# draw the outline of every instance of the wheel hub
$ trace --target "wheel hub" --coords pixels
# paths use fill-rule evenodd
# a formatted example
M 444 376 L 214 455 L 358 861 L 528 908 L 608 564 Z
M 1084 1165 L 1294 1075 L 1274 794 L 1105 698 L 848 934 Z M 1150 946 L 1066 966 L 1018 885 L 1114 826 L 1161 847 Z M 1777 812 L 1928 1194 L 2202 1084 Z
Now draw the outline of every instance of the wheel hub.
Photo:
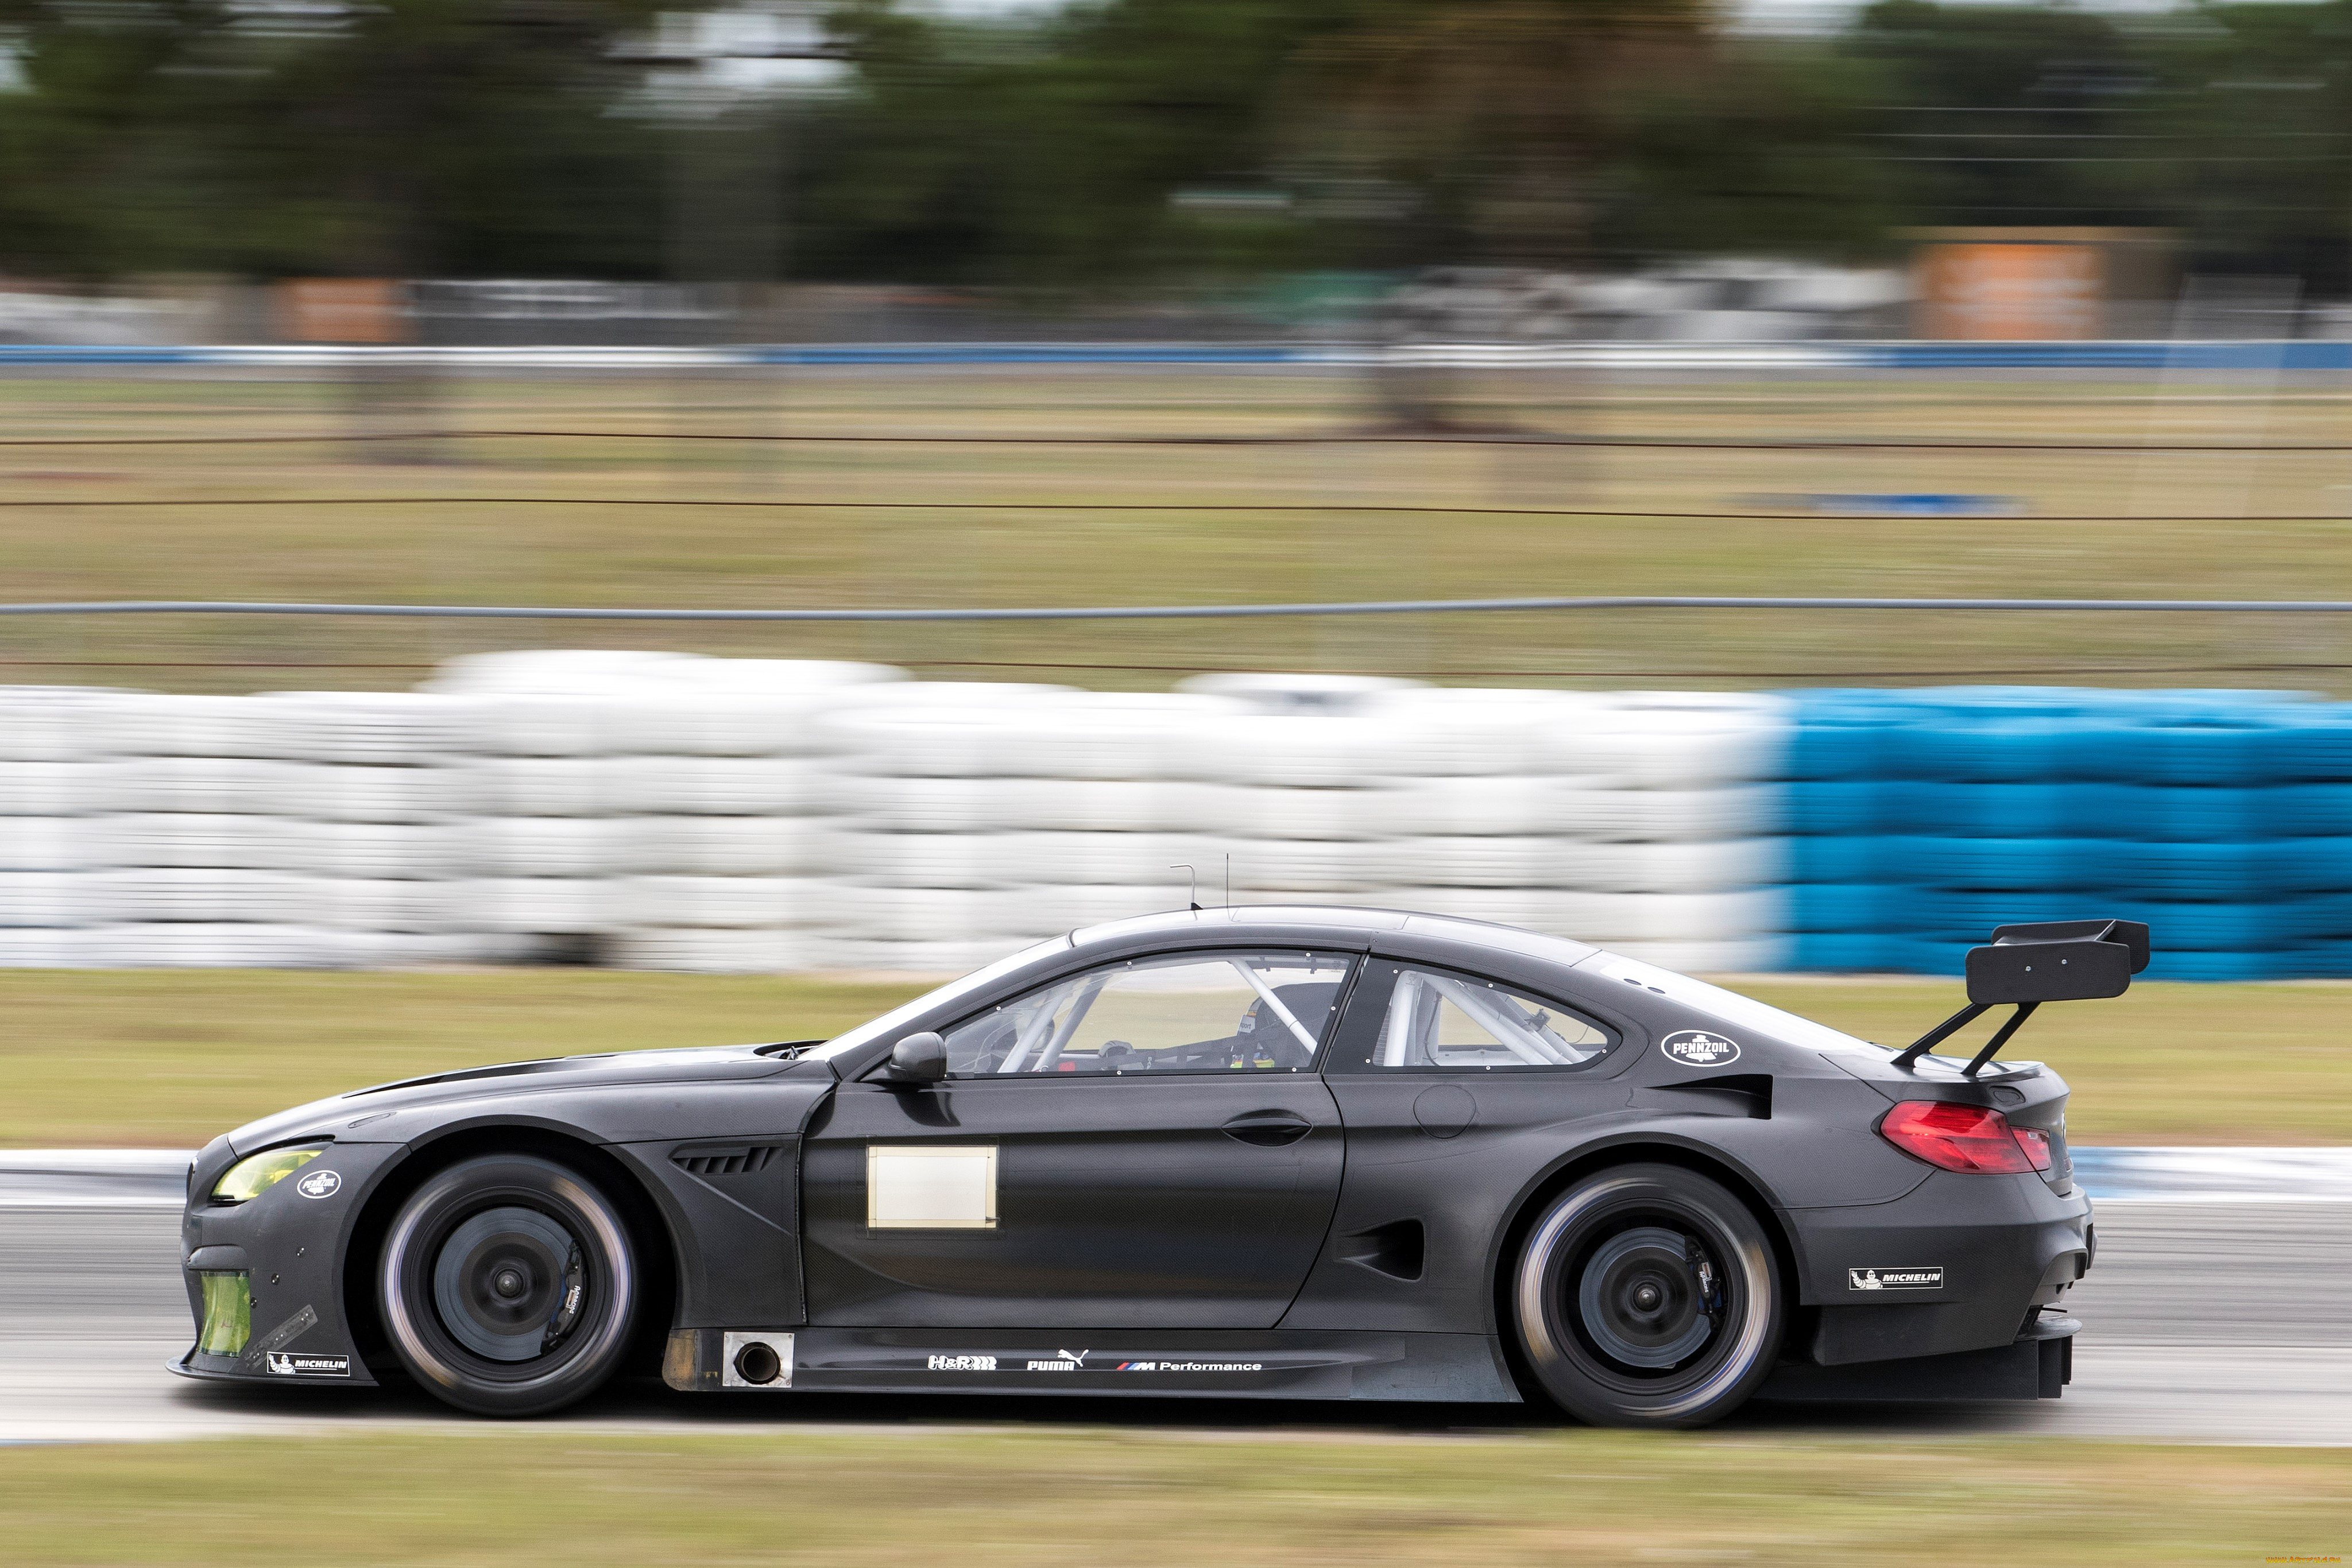
M 1577 1289 L 1578 1319 L 1601 1352 L 1627 1366 L 1661 1371 L 1675 1366 L 1701 1350 L 1714 1334 L 1721 1310 L 1714 1290 L 1715 1271 L 1701 1245 L 1694 1239 L 1663 1227 L 1644 1226 L 1621 1232 L 1602 1243 L 1585 1264 Z
M 441 1245 L 432 1267 L 435 1303 L 446 1332 L 466 1348 L 490 1360 L 520 1363 L 554 1349 L 577 1317 L 582 1293 L 583 1255 L 577 1240 L 560 1221 L 536 1209 L 504 1206 L 477 1213 L 454 1228 Z

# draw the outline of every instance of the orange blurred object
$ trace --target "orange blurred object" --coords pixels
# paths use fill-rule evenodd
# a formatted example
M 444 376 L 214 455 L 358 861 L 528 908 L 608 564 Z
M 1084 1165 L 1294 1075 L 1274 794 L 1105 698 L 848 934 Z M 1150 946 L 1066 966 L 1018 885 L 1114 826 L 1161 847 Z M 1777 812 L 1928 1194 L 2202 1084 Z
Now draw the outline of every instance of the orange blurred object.
M 412 334 L 404 285 L 398 280 L 365 278 L 311 278 L 289 280 L 275 286 L 275 314 L 280 340 L 307 343 L 392 344 L 409 341 Z
M 1953 243 L 1925 246 L 1918 253 L 1916 267 L 1922 336 L 1937 339 L 1978 340 L 2088 340 L 2103 333 L 2106 289 L 2105 267 L 2100 248 L 2089 244 L 2032 241 L 2004 243 Z

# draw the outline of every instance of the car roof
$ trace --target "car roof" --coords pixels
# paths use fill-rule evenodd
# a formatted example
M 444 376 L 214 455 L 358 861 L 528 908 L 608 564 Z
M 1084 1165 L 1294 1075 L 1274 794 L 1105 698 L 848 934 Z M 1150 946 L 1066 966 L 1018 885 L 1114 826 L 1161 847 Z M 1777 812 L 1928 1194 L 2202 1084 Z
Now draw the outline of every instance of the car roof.
M 1321 937 L 1336 945 L 1368 947 L 1381 936 L 1407 936 L 1538 959 L 1568 967 L 1590 958 L 1600 950 L 1590 945 L 1496 923 L 1392 909 L 1308 904 L 1232 905 L 1155 914 L 1081 928 L 1070 934 L 1071 946 L 1081 951 L 1099 946 L 1127 946 L 1161 937 L 1229 935 L 1237 941 L 1270 941 L 1287 946 Z

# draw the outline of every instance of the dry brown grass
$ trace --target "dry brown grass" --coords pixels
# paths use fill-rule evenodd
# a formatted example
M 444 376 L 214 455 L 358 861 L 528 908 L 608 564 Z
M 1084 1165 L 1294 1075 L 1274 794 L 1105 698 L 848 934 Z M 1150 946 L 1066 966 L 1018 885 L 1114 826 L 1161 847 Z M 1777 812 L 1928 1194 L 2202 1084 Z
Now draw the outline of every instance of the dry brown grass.
M 1843 453 L 1397 444 L 1160 446 L 805 444 L 672 439 L 702 435 L 1269 436 L 1370 431 L 1361 383 L 1335 373 L 796 371 L 698 378 L 447 379 L 423 389 L 290 379 L 0 382 L 0 434 L 16 440 L 509 430 L 597 431 L 601 437 L 294 445 L 0 445 L 0 564 L 12 599 L 187 598 L 767 606 L 1225 601 L 1544 593 L 1717 593 L 2352 596 L 2344 455 L 1929 451 Z M 24 677 L 205 689 L 406 685 L 440 656 L 480 647 L 563 643 L 878 657 L 964 676 L 1005 673 L 1100 685 L 1164 685 L 1188 669 L 1220 666 L 1394 670 L 1486 684 L 1773 684 L 1954 678 L 2341 687 L 2344 637 L 2326 618 L 1611 613 L 1092 626 L 657 628 L 288 621 L 0 622 L 0 654 Z M 2231 443 L 2338 441 L 2347 401 L 2330 388 L 1937 382 L 1673 382 L 1538 374 L 1462 384 L 1457 407 L 1471 424 L 1593 437 Z M 2032 515 L 2012 519 L 1707 518 L 1769 496 L 1822 492 L 1983 492 L 2018 497 Z

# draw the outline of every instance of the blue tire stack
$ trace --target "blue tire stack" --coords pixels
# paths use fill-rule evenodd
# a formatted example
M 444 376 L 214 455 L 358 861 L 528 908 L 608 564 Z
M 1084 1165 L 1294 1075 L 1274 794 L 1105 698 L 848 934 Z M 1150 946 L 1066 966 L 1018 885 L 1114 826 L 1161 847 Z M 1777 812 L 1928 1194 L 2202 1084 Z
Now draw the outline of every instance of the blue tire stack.
M 1973 687 L 1902 691 L 1824 689 L 1798 695 L 1790 809 L 1797 833 L 1792 913 L 1798 968 L 1958 974 L 1965 950 L 2002 923 L 2111 915 L 2147 921 L 2156 937 L 2149 978 L 2229 980 L 2352 973 L 2352 707 L 2281 693 Z

